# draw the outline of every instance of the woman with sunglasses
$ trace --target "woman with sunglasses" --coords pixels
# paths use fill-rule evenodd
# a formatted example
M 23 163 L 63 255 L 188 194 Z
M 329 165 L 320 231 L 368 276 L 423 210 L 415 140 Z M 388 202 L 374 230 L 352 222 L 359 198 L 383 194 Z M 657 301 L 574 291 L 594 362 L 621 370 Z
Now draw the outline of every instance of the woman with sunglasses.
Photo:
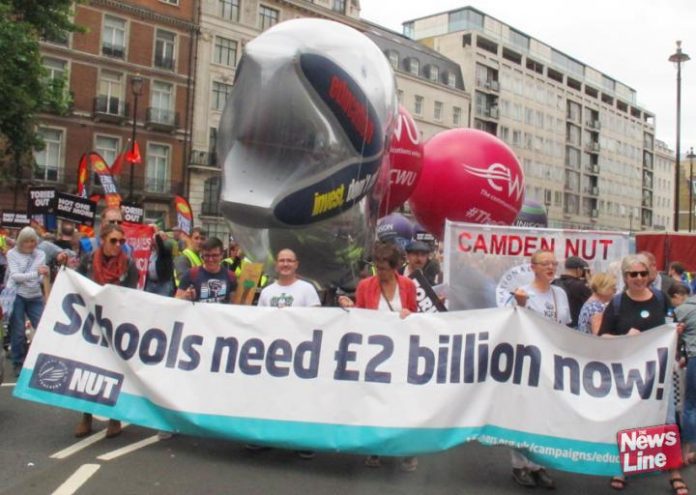
M 666 295 L 650 287 L 650 263 L 647 257 L 641 254 L 625 256 L 621 264 L 621 269 L 625 286 L 624 292 L 614 297 L 607 306 L 604 312 L 599 332 L 600 336 L 610 337 L 623 335 L 630 336 L 637 335 L 644 331 L 663 325 L 670 306 Z M 670 475 L 670 484 L 675 495 L 688 495 L 688 488 L 680 474 L 679 470 L 671 470 Z M 610 485 L 614 490 L 624 490 L 627 480 L 622 475 L 611 478 Z M 668 421 L 675 421 L 675 414 L 671 411 L 668 415 Z M 672 397 L 669 403 L 673 404 Z
M 100 235 L 101 242 L 98 248 L 92 253 L 88 253 L 82 258 L 77 271 L 100 285 L 109 284 L 132 288 L 137 287 L 138 277 L 138 272 L 134 263 L 122 249 L 126 241 L 123 228 L 119 224 L 111 223 L 102 227 Z M 84 412 L 82 418 L 75 430 L 75 436 L 79 438 L 89 435 L 92 430 L 92 415 Z M 112 438 L 121 434 L 121 423 L 117 420 L 110 419 L 106 431 L 106 438 Z
M 410 278 L 398 274 L 397 269 L 401 264 L 402 256 L 398 247 L 393 244 L 378 241 L 373 247 L 373 259 L 376 275 L 361 280 L 356 289 L 356 303 L 346 296 L 340 296 L 337 301 L 342 308 L 354 307 L 399 313 L 402 319 L 417 311 L 416 286 Z M 402 471 L 411 472 L 417 469 L 418 462 L 416 457 L 402 457 L 401 464 Z M 366 458 L 365 463 L 368 467 L 381 467 L 381 457 L 372 455 Z

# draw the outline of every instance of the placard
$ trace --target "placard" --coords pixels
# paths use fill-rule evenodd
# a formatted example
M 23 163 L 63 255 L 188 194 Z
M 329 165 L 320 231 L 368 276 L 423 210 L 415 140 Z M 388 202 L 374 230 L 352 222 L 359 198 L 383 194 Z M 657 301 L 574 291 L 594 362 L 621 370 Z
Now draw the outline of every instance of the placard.
M 59 192 L 56 210 L 56 217 L 71 221 L 77 224 L 85 225 L 90 227 L 94 226 L 94 219 L 97 205 L 88 199 L 75 195 Z
M 30 225 L 31 220 L 29 215 L 25 212 L 9 211 L 3 211 L 0 223 L 3 227 L 12 228 L 22 228 Z
M 121 210 L 124 221 L 128 222 L 141 224 L 143 222 L 144 214 L 144 207 L 140 204 L 134 202 L 124 201 L 121 204 Z
M 57 201 L 57 191 L 51 187 L 33 187 L 28 189 L 27 196 L 27 207 L 28 213 L 32 215 L 43 214 L 51 214 L 55 212 Z

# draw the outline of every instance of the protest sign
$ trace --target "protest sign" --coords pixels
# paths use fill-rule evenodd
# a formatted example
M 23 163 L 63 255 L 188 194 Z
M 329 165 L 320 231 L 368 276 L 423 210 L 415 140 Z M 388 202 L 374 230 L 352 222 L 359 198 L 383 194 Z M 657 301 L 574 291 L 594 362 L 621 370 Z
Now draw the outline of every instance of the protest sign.
M 77 224 L 93 227 L 96 210 L 96 204 L 88 199 L 75 195 L 59 192 L 57 197 L 56 216 L 59 218 L 71 221 Z
M 129 256 L 134 262 L 139 274 L 137 289 L 143 289 L 146 282 L 147 270 L 151 252 L 154 247 L 154 239 L 153 241 L 154 230 L 152 226 L 124 221 L 122 225 L 125 235 L 126 241 L 132 250 Z
M 143 222 L 144 214 L 144 209 L 142 204 L 127 201 L 123 201 L 120 206 L 123 218 L 123 220 L 127 222 L 140 224 Z
M 624 232 L 567 230 L 472 224 L 447 221 L 445 228 L 445 242 L 444 283 L 449 286 L 448 295 L 448 307 L 455 310 L 500 307 L 509 305 L 512 298 L 510 293 L 534 280 L 529 258 L 538 250 L 552 250 L 560 264 L 557 276 L 562 273 L 564 260 L 572 255 L 585 259 L 593 273 L 607 271 L 615 274 L 621 283 L 620 260 L 629 253 L 629 234 Z
M 241 267 L 241 272 L 237 281 L 237 288 L 233 298 L 233 303 L 238 304 L 251 305 L 253 302 L 259 280 L 263 274 L 263 263 L 243 263 Z
M 621 474 L 616 434 L 621 430 L 666 423 L 676 337 L 673 327 L 661 327 L 630 338 L 601 339 L 559 326 L 521 307 L 413 315 L 402 320 L 396 313 L 358 309 L 320 308 L 266 308 L 232 305 L 195 304 L 111 285 L 99 286 L 69 269 L 59 273 L 14 392 L 18 397 L 165 430 L 303 450 L 321 450 L 393 456 L 415 455 L 447 449 L 470 440 L 519 448 L 534 461 L 551 468 L 598 475 Z
M 33 187 L 28 189 L 27 194 L 27 209 L 29 214 L 33 215 L 54 213 L 57 202 L 57 191 L 51 187 Z
M 11 228 L 22 228 L 30 225 L 31 220 L 29 215 L 25 212 L 9 211 L 3 211 L 0 223 L 2 227 Z

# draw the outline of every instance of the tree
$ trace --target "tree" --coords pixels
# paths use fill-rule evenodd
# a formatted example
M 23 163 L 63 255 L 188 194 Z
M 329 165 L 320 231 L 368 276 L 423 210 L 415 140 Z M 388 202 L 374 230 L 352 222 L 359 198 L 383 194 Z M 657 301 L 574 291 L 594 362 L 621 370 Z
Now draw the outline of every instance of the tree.
M 33 151 L 42 148 L 43 144 L 36 131 L 37 116 L 40 112 L 49 110 L 55 113 L 62 113 L 68 108 L 69 100 L 65 81 L 49 79 L 47 72 L 42 65 L 39 42 L 41 38 L 54 39 L 64 38 L 69 32 L 82 31 L 72 20 L 72 0 L 0 0 L 0 88 L 4 101 L 0 107 L 0 185 L 23 176 L 23 169 L 34 166 Z

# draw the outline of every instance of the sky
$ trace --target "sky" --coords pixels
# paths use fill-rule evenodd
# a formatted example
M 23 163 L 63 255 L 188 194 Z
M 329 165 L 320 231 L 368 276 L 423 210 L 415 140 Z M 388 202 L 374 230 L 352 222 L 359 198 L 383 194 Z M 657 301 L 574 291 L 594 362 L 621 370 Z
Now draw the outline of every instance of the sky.
M 676 41 L 681 39 L 683 52 L 691 56 L 692 60 L 682 64 L 681 127 L 681 146 L 682 156 L 692 146 L 696 149 L 696 0 L 586 0 L 575 2 L 543 0 L 482 0 L 472 3 L 450 0 L 361 0 L 361 18 L 402 33 L 402 22 L 409 20 L 466 6 L 471 6 L 541 41 L 623 83 L 637 92 L 637 104 L 656 115 L 656 138 L 666 142 L 674 151 L 676 142 L 677 68 L 667 60 L 676 50 Z

